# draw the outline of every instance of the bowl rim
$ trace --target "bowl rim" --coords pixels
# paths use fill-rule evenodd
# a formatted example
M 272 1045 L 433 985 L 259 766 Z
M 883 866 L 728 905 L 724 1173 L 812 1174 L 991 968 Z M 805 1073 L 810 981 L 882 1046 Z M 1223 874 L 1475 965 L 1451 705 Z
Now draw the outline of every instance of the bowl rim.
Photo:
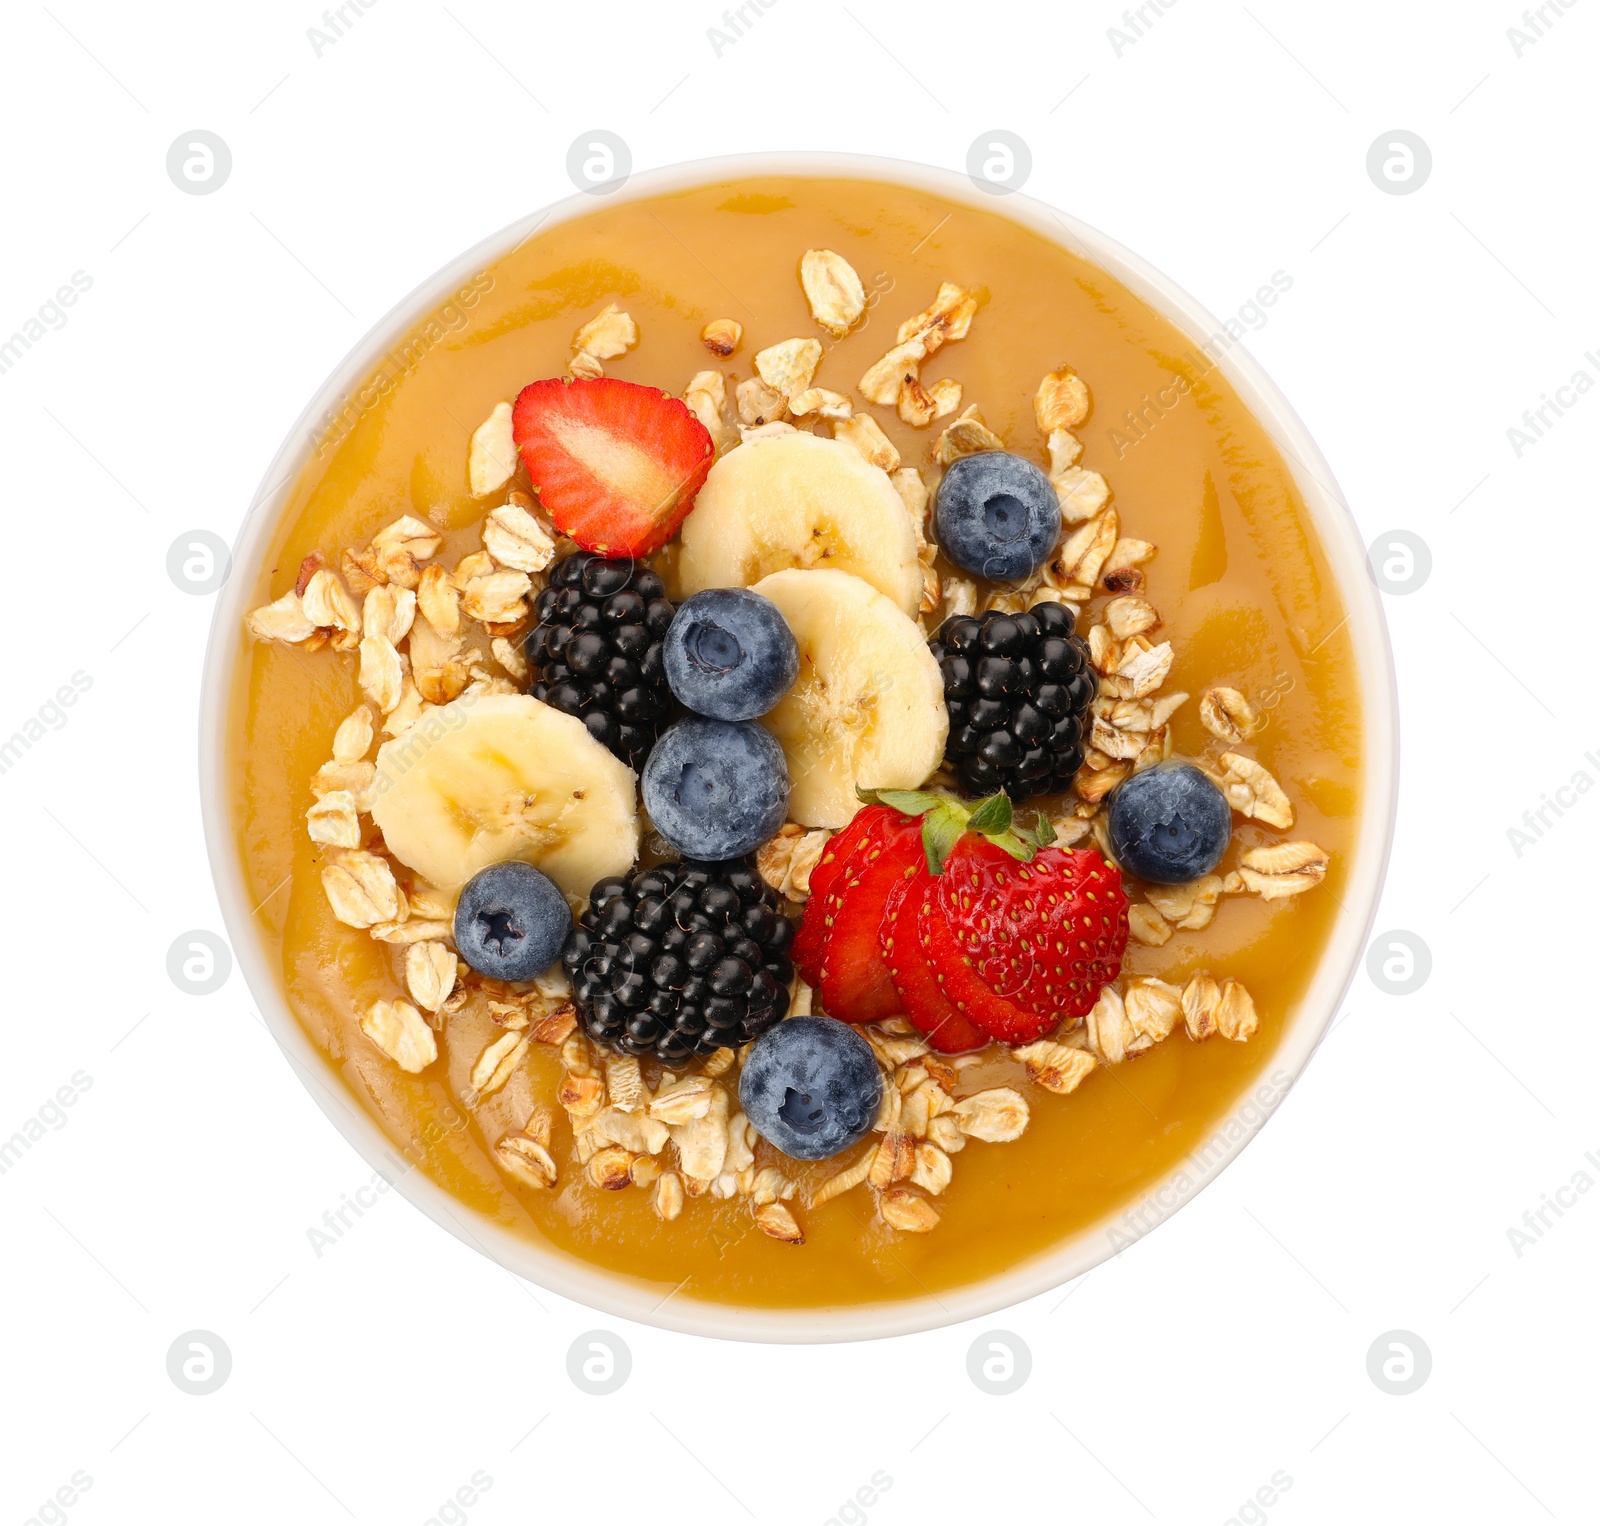
M 1399 722 L 1392 650 L 1382 605 L 1353 516 L 1327 462 L 1286 398 L 1238 340 L 1224 345 L 1214 361 L 1286 459 L 1346 604 L 1363 700 L 1363 812 L 1346 900 L 1319 967 L 1273 1055 L 1271 1096 L 1262 1082 L 1238 1099 L 1213 1136 L 1133 1201 L 1017 1266 L 962 1287 L 895 1302 L 797 1309 L 750 1307 L 657 1295 L 654 1289 L 519 1236 L 465 1205 L 413 1168 L 362 1105 L 325 1082 L 326 1057 L 295 1018 L 256 930 L 230 813 L 226 762 L 230 693 L 253 576 L 233 576 L 242 566 L 253 574 L 298 479 L 319 445 L 314 424 L 357 393 L 390 348 L 483 268 L 534 235 L 607 205 L 738 178 L 845 178 L 883 181 L 1000 214 L 1109 272 L 1199 346 L 1225 333 L 1224 325 L 1176 283 L 1096 228 L 1018 192 L 998 195 L 960 172 L 881 156 L 786 150 L 699 159 L 634 173 L 602 197 L 582 190 L 489 235 L 420 283 L 351 347 L 304 408 L 269 465 L 235 537 L 230 574 L 215 603 L 200 692 L 198 780 L 207 853 L 230 945 L 267 1027 L 321 1110 L 358 1153 L 436 1224 L 514 1274 L 598 1312 L 681 1333 L 768 1343 L 821 1343 L 911 1334 L 990 1315 L 1079 1277 L 1136 1242 L 1213 1182 L 1263 1126 L 1299 1078 L 1343 1003 L 1371 933 L 1388 862 L 1397 803 Z

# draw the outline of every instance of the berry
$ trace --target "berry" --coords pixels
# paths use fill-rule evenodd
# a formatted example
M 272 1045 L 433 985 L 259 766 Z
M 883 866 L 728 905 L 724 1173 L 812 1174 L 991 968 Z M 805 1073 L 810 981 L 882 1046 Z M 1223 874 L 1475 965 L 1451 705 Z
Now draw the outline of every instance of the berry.
M 1044 470 L 1029 460 L 1006 451 L 986 451 L 958 459 L 945 472 L 939 484 L 935 508 L 938 537 L 946 555 L 964 569 L 992 582 L 1018 582 L 1043 565 L 1057 545 L 1061 530 L 1061 510 L 1057 494 Z
M 1062 1014 L 1031 1011 L 990 988 L 974 968 L 936 888 L 922 897 L 917 916 L 917 942 L 944 999 L 967 1021 L 987 1035 L 1012 1043 L 1027 1043 L 1058 1027 Z M 946 873 L 954 866 L 947 862 Z
M 658 740 L 644 768 L 641 781 L 643 802 L 657 831 L 682 854 L 709 860 L 734 859 L 749 853 L 773 836 L 784 822 L 789 798 L 789 782 L 784 751 L 772 734 L 753 722 L 730 722 L 693 716 L 676 721 Z
M 831 929 L 829 897 L 839 876 L 846 871 L 855 853 L 865 848 L 882 822 L 897 814 L 885 806 L 871 805 L 857 812 L 850 822 L 830 839 L 810 876 L 808 899 L 791 951 L 794 961 L 806 983 L 814 988 L 821 984 L 823 950 Z
M 1073 635 L 1074 616 L 1067 606 L 1047 600 L 1016 616 L 994 610 L 977 617 L 955 615 L 943 623 L 929 645 L 942 673 L 949 726 L 946 756 L 965 788 L 978 796 L 1004 790 L 1015 802 L 1067 789 L 1085 756 L 1090 729 L 1089 711 L 1099 688 L 1083 640 Z
M 1047 821 L 1020 822 L 1002 793 L 968 806 L 950 796 L 922 791 L 881 791 L 834 840 L 841 854 L 822 895 L 814 889 L 801 930 L 809 959 L 821 961 L 820 996 L 829 1011 L 852 1022 L 870 1022 L 901 1011 L 937 1051 L 954 1052 L 981 1047 L 990 1037 L 1011 1044 L 1031 1042 L 1070 1020 L 1081 1019 L 1119 972 L 1128 937 L 1128 904 L 1119 873 L 1095 850 L 1068 852 L 1055 846 Z M 875 937 L 879 960 L 867 951 Z
M 595 884 L 587 910 L 567 939 L 561 962 L 572 981 L 580 1022 L 593 1040 L 620 1053 L 653 1056 L 669 1066 L 723 1047 L 740 1047 L 779 1021 L 787 1011 L 793 967 L 788 955 L 794 925 L 780 912 L 777 898 L 746 861 L 714 863 L 686 861 L 665 863 Z
M 531 980 L 549 968 L 559 956 L 572 925 L 571 911 L 561 891 L 545 874 L 527 862 L 514 860 L 487 866 L 472 877 L 461 891 L 454 914 L 453 933 L 460 956 L 472 969 L 491 978 L 514 982 Z
M 1107 822 L 1112 850 L 1125 869 L 1142 879 L 1159 884 L 1186 883 L 1212 872 L 1224 853 L 1231 837 L 1231 811 L 1225 796 L 1195 765 L 1180 760 L 1169 760 L 1140 771 L 1119 786 L 1110 799 Z
M 823 949 L 819 990 L 824 1010 L 851 1023 L 871 1023 L 899 1013 L 901 1004 L 879 942 L 889 895 L 906 871 L 926 862 L 920 821 L 891 811 L 874 825 L 872 839 L 851 859 L 831 887 L 824 911 L 829 930 Z
M 768 712 L 787 693 L 799 674 L 799 649 L 794 635 L 775 603 L 745 588 L 702 590 L 681 604 L 664 642 L 663 660 L 668 683 L 681 703 L 698 714 L 729 721 L 751 720 Z
M 973 1018 L 993 1036 L 1010 1043 L 1029 1042 L 1067 1020 L 1086 1016 L 1104 987 L 1118 975 L 1128 936 L 1127 899 L 1118 874 L 1096 850 L 1040 849 L 1028 863 L 1019 862 L 991 840 L 974 834 L 962 838 L 948 858 L 935 892 L 935 911 L 953 940 L 959 966 L 940 966 L 951 977 L 946 986 L 968 1000 Z M 972 989 L 969 973 L 994 997 L 993 1004 Z
M 773 1026 L 753 1045 L 744 1061 L 739 1088 L 740 1105 L 761 1136 L 789 1156 L 802 1160 L 819 1160 L 836 1155 L 867 1136 L 881 1103 L 883 1082 L 872 1048 L 860 1034 L 844 1023 L 828 1017 L 799 1016 Z
M 682 401 L 649 387 L 605 377 L 570 380 L 552 377 L 524 387 L 513 407 L 513 438 L 542 504 L 560 530 L 583 547 L 609 557 L 645 557 L 670 541 L 689 512 L 714 459 L 714 445 L 707 430 Z
M 532 696 L 583 721 L 592 735 L 635 770 L 641 768 L 673 705 L 662 666 L 662 641 L 675 615 L 660 576 L 641 565 L 579 551 L 557 562 L 535 604 L 536 624 L 525 640 L 525 655 L 536 671 Z
M 882 952 L 906 1017 L 927 1039 L 933 1049 L 942 1053 L 954 1053 L 984 1047 L 989 1036 L 946 997 L 935 976 L 918 938 L 918 919 L 935 886 L 924 865 L 908 869 L 890 894 L 881 930 Z

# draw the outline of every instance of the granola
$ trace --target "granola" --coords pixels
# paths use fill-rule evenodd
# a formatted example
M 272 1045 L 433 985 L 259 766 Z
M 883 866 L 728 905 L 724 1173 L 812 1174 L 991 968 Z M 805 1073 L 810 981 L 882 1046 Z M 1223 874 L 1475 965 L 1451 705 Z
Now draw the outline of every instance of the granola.
M 837 423 L 833 438 L 844 440 L 858 450 L 863 457 L 886 472 L 893 474 L 900 468 L 901 458 L 898 451 L 889 440 L 876 420 L 869 414 L 858 414 Z
M 865 293 L 860 277 L 845 258 L 830 249 L 806 250 L 800 261 L 800 280 L 814 319 L 836 338 L 843 338 L 861 317 L 865 309 Z
M 1300 841 L 1274 844 L 1247 849 L 1240 854 L 1238 872 L 1246 889 L 1270 901 L 1300 894 L 1320 884 L 1326 874 L 1329 860 L 1326 852 L 1311 842 Z
M 1063 366 L 1040 381 L 1034 400 L 1035 415 L 1040 431 L 1048 436 L 1055 431 L 1076 429 L 1087 419 L 1090 409 L 1090 393 L 1087 385 L 1079 375 L 1069 367 Z
M 404 1072 L 418 1074 L 437 1059 L 437 1048 L 433 1032 L 420 1016 L 415 1008 L 405 1001 L 379 1001 L 373 1003 L 360 1018 L 361 1031 Z
M 468 473 L 470 489 L 474 497 L 487 497 L 506 485 L 516 472 L 517 456 L 513 436 L 512 405 L 502 401 L 495 406 L 486 420 L 474 431 L 469 443 Z
M 579 328 L 573 337 L 568 372 L 569 376 L 594 378 L 604 375 L 603 361 L 621 356 L 638 343 L 639 331 L 634 319 L 612 302 L 598 314 Z
M 769 347 L 758 352 L 754 359 L 758 377 L 772 392 L 781 395 L 787 403 L 810 389 L 813 376 L 822 357 L 822 346 L 818 340 L 795 338 Z
M 833 834 L 826 829 L 808 829 L 791 822 L 785 824 L 777 836 L 757 850 L 757 867 L 766 883 L 791 901 L 802 902 L 808 898 L 810 877 Z
M 741 344 L 744 330 L 742 324 L 730 318 L 718 318 L 710 321 L 703 327 L 701 334 L 702 344 L 715 355 L 725 358 L 733 354 Z

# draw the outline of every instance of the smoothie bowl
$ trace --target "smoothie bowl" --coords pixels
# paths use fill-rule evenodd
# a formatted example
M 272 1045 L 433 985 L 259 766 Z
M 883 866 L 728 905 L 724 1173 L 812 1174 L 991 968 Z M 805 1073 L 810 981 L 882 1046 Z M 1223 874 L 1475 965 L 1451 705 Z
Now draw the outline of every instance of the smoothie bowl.
M 1382 616 L 1326 465 L 1270 383 L 1186 297 L 1101 236 L 1016 195 L 999 202 L 953 175 L 881 161 L 794 156 L 722 162 L 638 176 L 605 199 L 582 196 L 500 234 L 424 286 L 356 349 L 291 434 L 243 531 L 208 652 L 201 780 L 211 861 L 235 950 L 270 1027 L 334 1123 L 433 1219 L 517 1273 L 600 1309 L 697 1333 L 786 1341 L 881 1336 L 969 1318 L 1054 1286 L 1132 1242 L 1231 1160 L 1303 1068 L 1349 981 L 1378 897 L 1393 806 L 1393 688 Z

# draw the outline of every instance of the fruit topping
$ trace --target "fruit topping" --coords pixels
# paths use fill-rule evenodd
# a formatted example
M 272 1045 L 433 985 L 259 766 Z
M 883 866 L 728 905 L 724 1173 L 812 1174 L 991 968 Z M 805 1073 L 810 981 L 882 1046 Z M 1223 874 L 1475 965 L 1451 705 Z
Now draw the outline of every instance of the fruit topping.
M 1031 1042 L 1065 1020 L 1083 1017 L 1119 972 L 1128 936 L 1128 903 L 1117 873 L 1093 848 L 1071 852 L 1045 846 L 1029 862 L 1020 862 L 989 838 L 969 833 L 952 850 L 936 890 L 936 908 L 943 925 L 952 932 L 961 960 L 1005 1007 L 974 1007 L 973 1016 L 994 1036 L 1011 1043 Z M 1011 1009 L 1034 1015 L 1032 1024 Z
M 871 1023 L 898 1013 L 901 1003 L 883 955 L 881 938 L 889 895 L 908 871 L 925 862 L 920 821 L 890 811 L 876 824 L 870 841 L 849 859 L 831 887 L 823 913 L 829 927 L 822 949 L 819 991 L 823 1007 L 829 1014 L 852 1023 Z
M 1073 635 L 1074 617 L 1067 605 L 1047 601 L 1015 616 L 994 610 L 979 616 L 953 616 L 942 624 L 929 646 L 941 672 L 949 729 L 946 752 L 963 785 L 975 795 L 1004 790 L 1017 802 L 1040 794 L 1065 792 L 1085 758 L 1091 727 L 1089 712 L 1099 688 L 1084 641 Z
M 371 813 L 389 852 L 437 890 L 452 894 L 481 869 L 511 858 L 535 864 L 568 895 L 582 896 L 596 879 L 628 869 L 637 855 L 639 836 L 635 776 L 577 720 L 527 694 L 470 694 L 431 711 L 378 751 Z
M 1107 823 L 1112 850 L 1127 871 L 1154 884 L 1185 884 L 1211 872 L 1223 856 L 1231 836 L 1231 808 L 1221 790 L 1194 764 L 1174 759 L 1146 768 L 1122 783 L 1110 798 Z
M 684 522 L 713 462 L 714 447 L 710 434 L 682 401 L 649 387 L 606 377 L 572 380 L 553 378 L 534 382 L 519 393 L 513 409 L 513 437 L 541 503 L 558 529 L 585 548 L 605 556 L 645 557 L 666 545 Z
M 900 868 L 885 890 L 876 922 L 883 960 L 896 996 L 895 1006 L 938 1048 L 954 1051 L 982 1044 L 984 1035 L 1014 1044 L 1032 1042 L 1070 1019 L 1081 1018 L 1119 972 L 1128 934 L 1128 903 L 1117 872 L 1097 851 L 1066 852 L 1053 846 L 1054 831 L 1042 816 L 1030 826 L 1015 821 L 1008 797 L 997 795 L 971 805 L 935 793 L 887 790 L 871 797 L 874 806 L 890 808 L 890 818 L 877 818 L 846 858 L 824 907 L 808 901 L 801 937 L 822 939 L 825 1007 L 852 1021 L 852 1011 L 829 1002 L 825 977 L 835 948 L 869 918 L 865 899 L 853 906 L 848 897 L 884 883 L 872 859 L 895 861 L 914 818 L 920 818 L 920 855 L 899 858 Z M 809 929 L 814 916 L 822 925 L 814 935 Z M 868 999 L 878 990 L 862 980 Z
M 532 980 L 556 962 L 572 926 L 571 909 L 559 888 L 545 874 L 524 861 L 512 860 L 481 869 L 463 888 L 454 913 L 453 936 L 461 957 L 473 970 L 495 979 L 516 982 Z
M 635 769 L 640 769 L 671 709 L 671 695 L 664 672 L 662 643 L 675 615 L 659 576 L 642 565 L 581 552 L 566 556 L 552 568 L 549 582 L 535 603 L 536 624 L 525 641 L 525 655 L 537 673 L 532 695 L 557 709 L 582 720 L 590 735 Z
M 594 884 L 588 908 L 568 938 L 561 961 L 573 983 L 574 999 L 583 1028 L 595 1042 L 625 1054 L 651 1055 L 669 1065 L 725 1047 L 740 1047 L 779 1021 L 787 1011 L 793 967 L 788 956 L 793 926 L 779 911 L 777 898 L 747 862 L 708 863 L 688 861 L 667 863 Z
M 860 1034 L 842 1022 L 827 1017 L 799 1016 L 772 1027 L 753 1045 L 744 1062 L 739 1089 L 740 1105 L 760 1135 L 784 1153 L 800 1160 L 821 1160 L 846 1150 L 869 1133 L 882 1099 L 883 1082 L 872 1048 Z
M 840 876 L 845 873 L 853 856 L 867 845 L 883 822 L 897 814 L 887 806 L 867 805 L 841 830 L 831 838 L 810 877 L 806 909 L 794 940 L 792 956 L 803 979 L 814 988 L 820 985 L 825 941 L 831 929 L 830 896 Z
M 1062 534 L 1062 514 L 1057 494 L 1045 472 L 1036 464 L 1010 452 L 990 450 L 957 458 L 946 470 L 937 487 L 935 513 L 939 541 L 946 555 L 962 569 L 993 582 L 1017 582 L 1039 568 L 1053 553 Z
M 839 827 L 848 822 L 858 808 L 857 788 L 917 788 L 936 770 L 945 748 L 948 725 L 939 669 L 916 622 L 859 576 L 835 570 L 786 570 L 763 579 L 754 589 L 776 604 L 799 642 L 800 673 L 788 693 L 761 721 L 780 741 L 789 759 L 792 788 L 790 819 L 808 827 Z
M 921 944 L 918 928 L 924 904 L 933 894 L 934 882 L 922 864 L 907 870 L 892 892 L 885 909 L 882 936 L 883 955 L 906 1017 L 926 1038 L 933 1049 L 942 1053 L 956 1053 L 985 1046 L 989 1036 L 944 995 Z
M 663 660 L 667 681 L 680 703 L 699 714 L 727 721 L 751 720 L 767 712 L 790 690 L 800 669 L 797 641 L 776 604 L 746 588 L 709 589 L 693 595 L 681 605 L 664 641 Z
M 772 735 L 754 722 L 729 722 L 690 715 L 676 722 L 661 736 L 646 763 L 641 780 L 644 805 L 656 830 L 683 855 L 719 861 L 749 854 L 775 834 L 785 819 L 790 793 L 785 754 Z
M 712 587 L 749 586 L 779 570 L 821 568 L 855 574 L 883 594 L 909 616 L 916 616 L 923 593 L 923 568 L 918 560 L 916 530 L 889 476 L 847 442 L 798 432 L 742 443 L 720 458 L 712 468 L 682 535 L 676 585 L 683 596 Z

